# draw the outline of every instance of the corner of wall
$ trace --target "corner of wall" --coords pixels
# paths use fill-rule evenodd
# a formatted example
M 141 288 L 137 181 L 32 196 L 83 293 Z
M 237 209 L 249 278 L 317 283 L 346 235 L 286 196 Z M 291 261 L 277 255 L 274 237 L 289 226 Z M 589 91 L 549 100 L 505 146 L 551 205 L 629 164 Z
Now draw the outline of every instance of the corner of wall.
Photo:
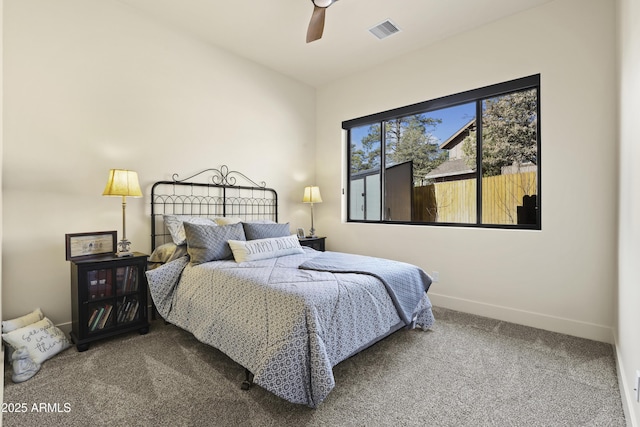
M 614 329 L 614 342 L 613 344 L 618 382 L 625 419 L 628 427 L 639 427 L 635 420 L 636 418 L 632 412 L 633 410 L 633 402 L 631 398 L 633 389 L 633 385 L 627 383 L 626 378 L 630 378 L 626 374 L 623 361 L 619 349 L 617 332 Z

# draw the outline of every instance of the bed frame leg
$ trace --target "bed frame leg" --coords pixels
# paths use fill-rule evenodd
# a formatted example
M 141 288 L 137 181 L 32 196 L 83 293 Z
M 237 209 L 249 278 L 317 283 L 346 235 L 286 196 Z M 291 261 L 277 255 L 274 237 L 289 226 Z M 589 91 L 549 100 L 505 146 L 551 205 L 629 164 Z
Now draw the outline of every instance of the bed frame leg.
M 242 382 L 241 387 L 242 390 L 248 390 L 253 384 L 254 375 L 247 369 L 245 367 L 245 380 Z

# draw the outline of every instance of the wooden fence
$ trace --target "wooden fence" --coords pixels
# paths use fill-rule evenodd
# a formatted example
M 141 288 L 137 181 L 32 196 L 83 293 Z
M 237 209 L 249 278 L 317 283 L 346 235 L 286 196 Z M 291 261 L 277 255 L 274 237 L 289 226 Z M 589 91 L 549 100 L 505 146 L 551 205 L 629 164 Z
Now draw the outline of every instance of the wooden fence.
M 424 222 L 476 223 L 476 179 L 468 179 L 432 184 L 414 188 L 414 221 Z M 508 174 L 482 178 L 482 224 L 517 224 L 517 207 L 522 205 L 523 196 L 537 194 L 537 172 L 526 172 L 514 174 Z

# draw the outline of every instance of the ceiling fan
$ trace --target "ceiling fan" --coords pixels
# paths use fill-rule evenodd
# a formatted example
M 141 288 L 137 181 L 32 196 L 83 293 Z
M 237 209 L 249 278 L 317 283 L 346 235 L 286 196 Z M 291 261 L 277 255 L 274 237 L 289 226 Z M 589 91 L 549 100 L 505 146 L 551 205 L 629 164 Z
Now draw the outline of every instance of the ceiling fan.
M 314 9 L 309 25 L 306 40 L 307 44 L 321 38 L 323 33 L 326 9 L 338 0 L 311 0 L 314 5 Z

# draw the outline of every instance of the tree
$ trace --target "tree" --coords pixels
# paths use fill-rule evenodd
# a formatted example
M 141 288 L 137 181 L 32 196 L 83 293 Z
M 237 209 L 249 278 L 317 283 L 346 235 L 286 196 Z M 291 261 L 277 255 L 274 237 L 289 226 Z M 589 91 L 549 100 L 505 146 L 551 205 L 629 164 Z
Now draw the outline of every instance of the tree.
M 365 165 L 366 160 L 365 159 L 365 152 L 361 149 L 357 149 L 356 144 L 352 143 L 351 146 L 351 163 L 350 161 L 351 174 L 354 174 L 363 170 L 366 170 L 367 168 Z
M 380 126 L 379 124 L 369 125 L 368 134 L 360 141 L 362 149 L 358 149 L 355 143 L 351 143 L 351 175 L 366 170 L 375 169 L 380 167 Z
M 427 173 L 447 159 L 447 153 L 438 147 L 438 141 L 431 133 L 442 120 L 428 117 L 421 114 L 394 119 L 385 122 L 385 134 L 386 150 L 385 167 L 413 160 L 414 182 L 421 182 Z M 351 160 L 351 169 L 352 173 L 380 166 L 381 129 L 380 124 L 370 125 L 367 135 L 361 141 L 362 149 L 358 150 L 352 143 Z
M 482 132 L 482 166 L 483 176 L 492 176 L 501 174 L 502 167 L 528 163 L 537 164 L 537 96 L 535 90 L 528 90 L 500 96 L 483 101 Z M 463 142 L 463 151 L 466 163 L 471 167 L 476 168 L 476 132 L 472 132 Z

